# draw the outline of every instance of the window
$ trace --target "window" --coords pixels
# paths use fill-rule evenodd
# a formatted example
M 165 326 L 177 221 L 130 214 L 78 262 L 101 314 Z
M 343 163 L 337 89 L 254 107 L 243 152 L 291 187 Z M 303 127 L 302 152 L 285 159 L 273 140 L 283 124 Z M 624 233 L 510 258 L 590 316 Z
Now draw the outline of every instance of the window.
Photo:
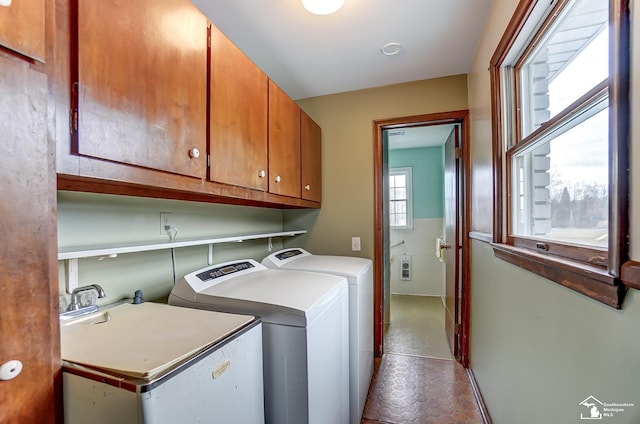
M 627 247 L 628 145 L 628 14 L 625 0 L 549 0 L 543 1 L 521 0 L 492 60 L 491 67 L 495 173 L 496 187 L 495 192 L 494 249 L 496 256 L 616 307 L 620 306 L 625 291 L 619 280 L 621 262 L 626 259 Z
M 412 167 L 406 167 L 404 168 L 391 168 L 389 171 L 389 220 L 391 229 L 412 229 Z

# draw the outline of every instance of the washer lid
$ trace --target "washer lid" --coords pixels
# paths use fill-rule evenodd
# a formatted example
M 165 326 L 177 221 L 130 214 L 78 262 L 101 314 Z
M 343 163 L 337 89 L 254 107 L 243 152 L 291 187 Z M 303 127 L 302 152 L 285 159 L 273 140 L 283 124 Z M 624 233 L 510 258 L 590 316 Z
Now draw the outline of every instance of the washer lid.
M 75 320 L 71 320 L 61 323 L 61 347 L 63 360 L 113 373 L 149 380 L 159 377 L 172 369 L 178 364 L 228 337 L 256 319 L 250 316 L 198 310 L 146 302 L 138 305 L 128 304 L 121 304 Z

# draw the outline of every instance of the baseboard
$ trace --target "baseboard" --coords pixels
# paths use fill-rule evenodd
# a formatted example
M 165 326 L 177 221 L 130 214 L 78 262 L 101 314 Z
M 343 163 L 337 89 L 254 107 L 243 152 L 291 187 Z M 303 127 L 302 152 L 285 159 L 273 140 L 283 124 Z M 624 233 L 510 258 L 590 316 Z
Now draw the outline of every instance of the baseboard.
M 492 420 L 490 416 L 489 412 L 483 399 L 478 385 L 472 370 L 471 368 L 466 368 L 468 378 L 470 382 L 472 389 L 480 410 L 484 424 L 492 424 Z

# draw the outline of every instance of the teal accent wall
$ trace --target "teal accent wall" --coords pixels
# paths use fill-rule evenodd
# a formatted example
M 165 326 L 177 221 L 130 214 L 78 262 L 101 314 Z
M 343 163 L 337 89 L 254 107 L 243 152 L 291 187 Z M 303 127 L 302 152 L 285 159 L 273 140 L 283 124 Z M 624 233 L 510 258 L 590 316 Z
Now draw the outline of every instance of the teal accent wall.
M 443 146 L 410 149 L 389 150 L 389 168 L 406 167 L 412 167 L 413 195 L 413 219 L 444 218 L 444 169 Z

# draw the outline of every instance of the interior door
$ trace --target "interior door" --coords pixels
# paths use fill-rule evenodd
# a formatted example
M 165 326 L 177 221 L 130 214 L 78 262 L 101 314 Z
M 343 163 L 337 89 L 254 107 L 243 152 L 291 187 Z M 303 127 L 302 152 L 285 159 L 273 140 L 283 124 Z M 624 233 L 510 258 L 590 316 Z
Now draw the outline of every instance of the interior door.
M 440 246 L 444 251 L 445 273 L 445 328 L 448 341 L 452 352 L 455 357 L 460 357 L 459 342 L 457 335 L 460 321 L 459 315 L 460 311 L 459 277 L 460 273 L 460 239 L 459 235 L 460 221 L 460 170 L 459 161 L 456 157 L 456 149 L 459 145 L 459 126 L 456 125 L 447 139 L 444 146 L 444 210 L 445 242 Z

